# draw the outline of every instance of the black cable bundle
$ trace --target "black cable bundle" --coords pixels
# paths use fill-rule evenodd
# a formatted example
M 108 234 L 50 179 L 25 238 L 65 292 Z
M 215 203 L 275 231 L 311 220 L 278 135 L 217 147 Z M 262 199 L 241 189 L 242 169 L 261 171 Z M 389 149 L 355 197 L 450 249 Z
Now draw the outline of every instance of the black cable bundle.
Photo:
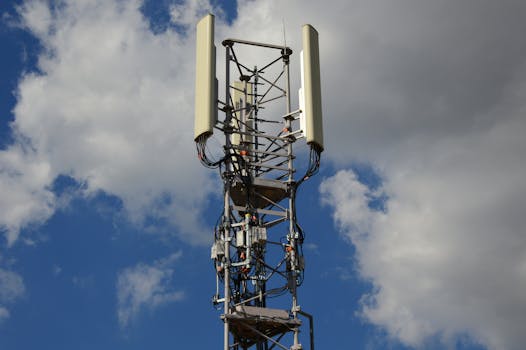
M 205 167 L 210 168 L 216 168 L 220 165 L 223 160 L 224 162 L 224 158 L 220 160 L 215 162 L 210 160 L 206 152 L 206 140 L 207 142 L 208 135 L 204 134 L 198 137 L 196 141 L 196 148 L 199 160 Z
M 310 149 L 310 153 L 308 169 L 303 177 L 300 181 L 301 182 L 302 182 L 313 176 L 318 172 L 320 164 L 321 153 L 321 149 L 316 145 L 312 144 Z

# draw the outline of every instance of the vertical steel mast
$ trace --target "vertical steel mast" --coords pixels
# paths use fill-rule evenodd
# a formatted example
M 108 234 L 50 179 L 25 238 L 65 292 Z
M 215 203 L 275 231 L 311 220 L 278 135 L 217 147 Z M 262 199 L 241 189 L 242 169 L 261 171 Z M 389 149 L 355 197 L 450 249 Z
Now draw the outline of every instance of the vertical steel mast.
M 292 50 L 285 46 L 234 39 L 225 39 L 222 43 L 225 49 L 225 81 L 224 102 L 218 99 L 215 75 L 214 16 L 208 15 L 197 24 L 195 138 L 199 159 L 206 167 L 219 168 L 224 187 L 223 210 L 214 230 L 214 241 L 211 251 L 216 277 L 216 291 L 212 301 L 223 308 L 224 336 L 224 350 L 255 349 L 259 350 L 282 349 L 303 350 L 299 336 L 302 325 L 301 314 L 310 321 L 310 349 L 314 349 L 312 316 L 302 311 L 298 299 L 298 287 L 302 284 L 304 269 L 303 244 L 304 234 L 296 215 L 296 190 L 303 182 L 317 172 L 323 146 L 319 68 L 318 33 L 309 25 L 303 26 L 302 85 L 300 92 L 300 109 L 291 111 L 289 66 Z M 296 176 L 294 148 L 295 142 L 305 137 L 310 149 L 310 158 L 301 177 Z M 221 158 L 212 162 L 208 154 L 206 142 L 215 127 L 225 135 Z M 240 51 L 245 52 L 254 51 L 263 62 L 259 67 L 252 62 L 243 60 Z M 224 112 L 224 120 L 218 120 L 217 110 Z

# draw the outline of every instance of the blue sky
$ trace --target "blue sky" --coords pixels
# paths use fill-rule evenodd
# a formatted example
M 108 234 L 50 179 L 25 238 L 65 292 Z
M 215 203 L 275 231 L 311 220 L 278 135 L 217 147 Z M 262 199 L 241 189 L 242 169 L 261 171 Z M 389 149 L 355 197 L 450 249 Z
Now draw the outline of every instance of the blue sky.
M 320 173 L 303 185 L 298 198 L 298 217 L 306 232 L 306 279 L 299 292 L 302 308 L 314 315 L 317 348 L 372 349 L 521 349 L 526 321 L 526 242 L 524 231 L 526 129 L 524 96 L 526 85 L 525 5 L 512 1 L 421 2 L 335 1 L 330 6 L 314 1 L 93 1 L 40 2 L 35 0 L 0 3 L 1 80 L 0 93 L 0 349 L 70 349 L 219 348 L 222 343 L 222 324 L 210 301 L 216 285 L 209 250 L 213 226 L 220 211 L 219 178 L 198 163 L 192 141 L 194 26 L 208 10 L 216 14 L 216 44 L 227 37 L 282 43 L 284 22 L 288 45 L 299 52 L 301 23 L 312 23 L 320 32 L 326 148 Z M 292 68 L 294 89 L 299 83 L 298 67 Z

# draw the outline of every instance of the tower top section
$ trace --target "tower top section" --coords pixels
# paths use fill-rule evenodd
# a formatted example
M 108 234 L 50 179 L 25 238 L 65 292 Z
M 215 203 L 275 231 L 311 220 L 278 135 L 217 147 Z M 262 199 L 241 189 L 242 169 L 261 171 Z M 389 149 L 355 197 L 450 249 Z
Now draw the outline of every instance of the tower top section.
M 218 119 L 218 83 L 216 77 L 216 48 L 214 42 L 214 18 L 213 14 L 208 14 L 197 23 L 196 44 L 196 65 L 194 138 L 196 142 L 205 140 L 213 134 L 215 128 L 221 123 Z M 297 115 L 300 122 L 299 136 L 305 137 L 307 144 L 319 153 L 324 150 L 323 133 L 323 122 L 320 69 L 320 62 L 318 33 L 312 25 L 304 24 L 302 30 L 302 44 L 303 48 L 300 54 L 301 74 L 301 86 L 299 90 L 299 111 Z M 222 41 L 223 46 L 231 48 L 235 45 L 246 45 L 281 50 L 282 58 L 288 65 L 289 57 L 292 53 L 291 49 L 282 45 L 255 42 L 246 40 L 229 38 Z M 248 81 L 253 78 L 256 72 L 242 72 L 240 67 L 247 68 L 239 63 L 237 58 L 233 56 L 240 74 L 239 79 Z M 223 101 L 224 105 L 228 106 L 231 101 Z M 290 100 L 291 96 L 285 96 Z

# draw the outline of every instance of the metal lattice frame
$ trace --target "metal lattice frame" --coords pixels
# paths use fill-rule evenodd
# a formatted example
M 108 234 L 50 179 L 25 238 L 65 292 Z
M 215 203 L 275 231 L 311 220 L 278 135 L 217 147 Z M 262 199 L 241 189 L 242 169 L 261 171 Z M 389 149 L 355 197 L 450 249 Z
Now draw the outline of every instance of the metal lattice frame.
M 292 50 L 288 47 L 231 39 L 223 40 L 226 53 L 225 101 L 218 101 L 226 118 L 215 126 L 225 134 L 224 157 L 218 162 L 209 162 L 206 156 L 206 138 L 197 139 L 199 157 L 208 167 L 219 167 L 224 186 L 224 211 L 215 229 L 215 240 L 212 250 L 217 279 L 217 288 L 213 303 L 223 306 L 224 336 L 224 350 L 254 348 L 260 350 L 279 349 L 303 349 L 298 339 L 302 323 L 298 314 L 306 316 L 310 322 L 310 348 L 313 349 L 312 317 L 300 310 L 296 291 L 303 279 L 304 262 L 302 249 L 303 232 L 296 219 L 295 208 L 296 188 L 307 178 L 315 173 L 319 165 L 320 150 L 311 149 L 311 159 L 307 172 L 299 181 L 295 181 L 293 143 L 303 135 L 297 126 L 300 110 L 291 111 L 289 65 Z M 276 57 L 260 68 L 251 68 L 239 60 L 234 48 L 239 45 L 248 45 L 271 51 Z M 261 119 L 261 110 L 267 105 L 285 99 L 285 111 L 279 119 Z M 237 73 L 239 81 L 235 83 L 231 76 Z M 271 308 L 273 301 L 282 308 Z M 283 309 L 286 299 L 289 306 Z M 275 74 L 270 78 L 268 70 Z M 240 97 L 235 102 L 233 95 Z

